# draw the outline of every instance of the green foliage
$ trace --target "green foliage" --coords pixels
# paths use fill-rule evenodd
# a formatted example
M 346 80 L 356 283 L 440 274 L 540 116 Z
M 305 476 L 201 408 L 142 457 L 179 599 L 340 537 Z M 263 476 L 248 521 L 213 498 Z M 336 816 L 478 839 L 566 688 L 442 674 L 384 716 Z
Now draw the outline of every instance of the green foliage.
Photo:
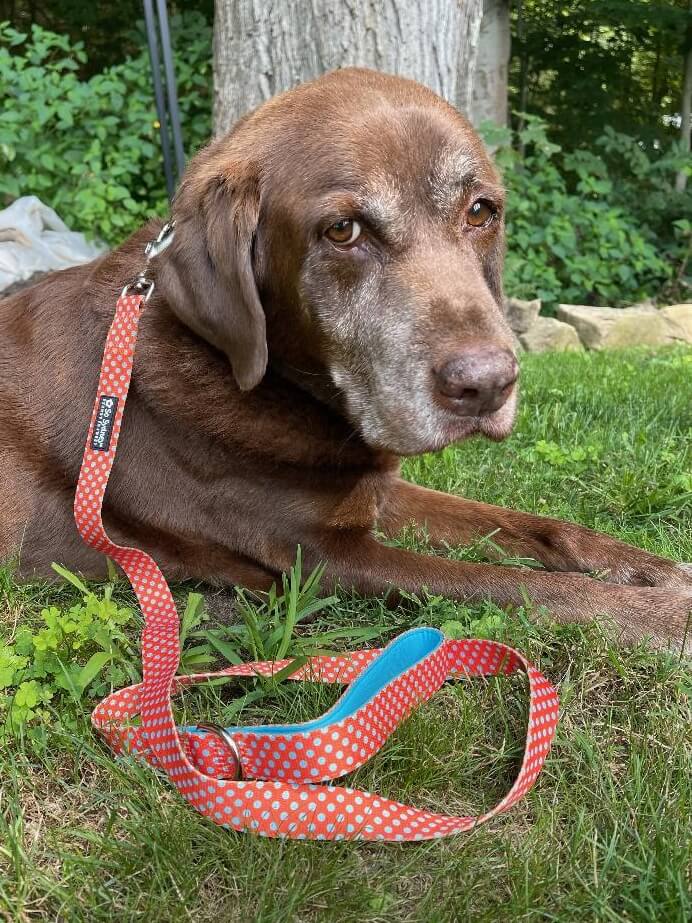
M 510 65 L 510 106 L 517 110 L 516 127 L 523 125 L 521 112 L 530 112 L 548 120 L 558 141 L 566 148 L 593 143 L 607 124 L 642 140 L 650 152 L 675 134 L 682 90 L 683 55 L 689 41 L 692 15 L 688 0 L 522 0 L 511 5 L 512 27 L 512 57 Z
M 515 297 L 540 298 L 549 305 L 558 301 L 571 303 L 621 305 L 661 295 L 671 298 L 682 297 L 687 280 L 685 274 L 690 248 L 692 192 L 676 193 L 673 187 L 676 171 L 691 164 L 675 143 L 655 158 L 648 156 L 636 140 L 606 128 L 596 142 L 595 150 L 583 148 L 567 152 L 548 139 L 546 122 L 535 116 L 525 116 L 524 128 L 517 132 L 484 126 L 486 141 L 499 147 L 496 158 L 508 190 L 507 221 L 508 250 L 505 281 L 508 292 Z
M 83 42 L 89 59 L 79 66 L 80 76 L 87 77 L 123 60 L 126 56 L 136 54 L 146 46 L 142 0 L 120 0 L 116 3 L 105 0 L 54 0 L 50 3 L 38 5 L 34 0 L 0 0 L 0 22 L 7 20 L 19 31 L 28 32 L 34 23 L 53 32 L 66 35 L 74 42 Z M 169 21 L 182 11 L 198 11 L 210 22 L 214 19 L 214 0 L 167 0 Z
M 601 447 L 592 444 L 569 447 L 563 447 L 552 441 L 539 440 L 531 448 L 526 451 L 525 455 L 529 461 L 543 462 L 559 468 L 570 468 L 574 470 L 580 470 L 587 467 L 591 464 L 598 462 L 601 456 Z
M 501 637 L 506 626 L 508 615 L 501 610 L 497 609 L 470 621 L 468 625 L 456 619 L 445 621 L 440 627 L 446 637 L 454 640 L 470 637 L 494 639 Z
M 86 699 L 95 699 L 128 682 L 138 682 L 136 654 L 126 633 L 135 620 L 131 609 L 119 606 L 113 598 L 113 584 L 106 585 L 101 596 L 92 592 L 72 573 L 56 565 L 55 569 L 82 595 L 80 601 L 66 609 L 53 605 L 41 610 L 38 628 L 19 627 L 13 642 L 0 641 L 0 737 L 15 736 L 28 729 L 30 736 L 42 725 L 52 723 L 55 708 L 61 709 L 61 722 L 69 726 L 74 716 L 74 706 Z
M 306 664 L 309 657 L 333 651 L 334 645 L 339 643 L 362 644 L 383 634 L 383 627 L 348 627 L 301 633 L 296 631 L 300 625 L 314 619 L 317 614 L 338 601 L 334 595 L 323 599 L 319 595 L 320 582 L 324 572 L 324 565 L 318 566 L 302 581 L 302 551 L 298 545 L 296 562 L 287 574 L 282 574 L 282 593 L 272 586 L 268 594 L 256 595 L 237 588 L 238 609 L 244 624 L 218 627 L 212 631 L 205 629 L 191 632 L 189 637 L 206 642 L 225 660 L 233 664 L 249 661 L 279 661 L 292 656 L 292 662 L 277 672 L 269 679 L 258 676 L 250 690 L 224 707 L 223 720 L 229 722 L 233 715 L 250 704 L 259 702 L 275 690 L 277 686 Z
M 34 25 L 29 36 L 2 22 L 0 26 L 0 206 L 21 195 L 35 194 L 52 206 L 71 228 L 113 244 L 119 242 L 152 216 L 168 210 L 147 46 L 138 54 L 83 81 L 77 73 L 87 60 L 83 45 Z M 211 28 L 199 14 L 187 14 L 171 20 L 182 124 L 188 155 L 206 141 L 210 133 Z

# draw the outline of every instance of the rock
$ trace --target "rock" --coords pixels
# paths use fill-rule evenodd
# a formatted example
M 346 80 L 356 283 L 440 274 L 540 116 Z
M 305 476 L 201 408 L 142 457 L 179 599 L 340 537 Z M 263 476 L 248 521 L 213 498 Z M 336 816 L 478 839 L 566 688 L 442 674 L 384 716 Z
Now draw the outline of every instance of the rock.
M 524 333 L 529 330 L 537 318 L 539 314 L 542 302 L 538 299 L 527 301 L 508 297 L 505 301 L 505 313 L 510 326 L 513 331 L 518 334 Z
M 670 325 L 673 335 L 678 339 L 684 342 L 692 344 L 692 304 L 687 303 L 668 306 L 660 309 L 660 313 Z
M 679 341 L 679 336 L 675 335 L 672 326 L 658 309 L 648 306 L 637 306 L 623 309 L 559 304 L 557 311 L 558 318 L 574 327 L 584 345 L 591 349 L 614 348 L 641 345 L 662 345 Z
M 583 348 L 576 330 L 568 324 L 551 317 L 538 317 L 530 329 L 526 332 L 519 335 L 519 339 L 524 348 L 529 352 L 579 350 Z

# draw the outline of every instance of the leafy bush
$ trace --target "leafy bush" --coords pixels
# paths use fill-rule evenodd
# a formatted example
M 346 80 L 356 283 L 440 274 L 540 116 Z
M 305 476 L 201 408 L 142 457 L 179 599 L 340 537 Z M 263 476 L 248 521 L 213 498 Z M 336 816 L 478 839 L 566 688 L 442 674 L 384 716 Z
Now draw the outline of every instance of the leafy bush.
M 548 139 L 546 123 L 534 116 L 525 116 L 525 128 L 513 136 L 508 130 L 484 126 L 485 140 L 499 147 L 495 156 L 508 190 L 507 222 L 508 248 L 505 281 L 508 293 L 516 297 L 538 297 L 549 304 L 560 301 L 573 303 L 623 305 L 659 295 L 674 299 L 682 297 L 687 284 L 685 274 L 692 229 L 692 193 L 677 194 L 673 188 L 676 171 L 690 166 L 690 159 L 674 146 L 654 159 L 648 156 L 636 140 L 607 128 L 596 143 L 597 151 L 581 149 L 566 153 Z
M 25 728 L 30 732 L 51 721 L 53 706 L 100 697 L 116 687 L 139 680 L 136 655 L 125 631 L 134 624 L 134 614 L 131 609 L 119 606 L 112 598 L 113 584 L 107 585 L 101 597 L 89 590 L 76 576 L 61 568 L 55 568 L 78 589 L 82 599 L 66 610 L 53 605 L 40 612 L 40 627 L 35 630 L 26 625 L 19 628 L 13 643 L 0 641 L 0 738 L 17 735 Z M 64 710 L 64 723 L 69 725 L 73 719 L 72 709 L 68 708 Z
M 82 44 L 33 25 L 30 35 L 22 34 L 5 23 L 0 24 L 0 207 L 21 195 L 35 194 L 52 207 L 70 227 L 115 245 L 155 214 L 164 215 L 168 208 L 148 53 L 143 40 L 141 53 L 82 82 L 75 73 L 86 59 Z M 181 118 L 188 155 L 208 139 L 211 129 L 211 28 L 198 13 L 172 17 L 171 21 Z

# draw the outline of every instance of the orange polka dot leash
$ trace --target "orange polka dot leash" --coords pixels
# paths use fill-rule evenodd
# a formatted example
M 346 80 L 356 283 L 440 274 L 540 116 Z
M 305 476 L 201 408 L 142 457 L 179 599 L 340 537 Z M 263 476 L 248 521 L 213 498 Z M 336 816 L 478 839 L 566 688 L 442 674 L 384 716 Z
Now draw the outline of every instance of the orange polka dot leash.
M 346 684 L 346 690 L 334 707 L 316 721 L 284 726 L 221 728 L 214 725 L 176 727 L 170 696 L 186 686 L 222 676 L 270 676 L 291 662 L 243 664 L 215 673 L 176 676 L 180 656 L 178 615 L 168 584 L 153 559 L 143 551 L 114 544 L 105 533 L 101 516 L 102 502 L 117 449 L 130 379 L 139 319 L 147 301 L 141 284 L 123 290 L 107 339 L 95 403 L 75 497 L 75 520 L 85 542 L 121 565 L 136 592 L 144 619 L 142 642 L 143 682 L 110 694 L 94 711 L 92 721 L 116 753 L 133 752 L 167 775 L 180 794 L 212 822 L 238 831 L 251 830 L 263 836 L 299 839 L 425 840 L 469 830 L 511 807 L 532 787 L 547 757 L 558 721 L 558 699 L 552 684 L 520 654 L 505 645 L 486 640 L 448 640 L 435 628 L 417 628 L 403 633 L 382 650 L 364 650 L 345 655 L 312 657 L 291 679 Z M 447 680 L 510 674 L 523 670 L 528 676 L 529 706 L 527 740 L 519 773 L 509 792 L 493 809 L 479 816 L 452 816 L 414 808 L 375 794 L 328 783 L 361 767 L 380 748 L 412 709 L 432 696 Z

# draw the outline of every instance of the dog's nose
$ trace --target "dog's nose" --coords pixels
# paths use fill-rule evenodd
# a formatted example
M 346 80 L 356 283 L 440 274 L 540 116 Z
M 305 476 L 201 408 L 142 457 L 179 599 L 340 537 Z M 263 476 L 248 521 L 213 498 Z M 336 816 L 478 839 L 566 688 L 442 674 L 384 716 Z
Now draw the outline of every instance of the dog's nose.
M 509 350 L 488 346 L 479 346 L 468 348 L 447 361 L 439 368 L 433 369 L 436 392 L 441 396 L 448 399 L 445 404 L 459 414 L 466 416 L 478 416 L 495 412 L 508 400 L 517 377 L 519 369 L 516 358 Z

